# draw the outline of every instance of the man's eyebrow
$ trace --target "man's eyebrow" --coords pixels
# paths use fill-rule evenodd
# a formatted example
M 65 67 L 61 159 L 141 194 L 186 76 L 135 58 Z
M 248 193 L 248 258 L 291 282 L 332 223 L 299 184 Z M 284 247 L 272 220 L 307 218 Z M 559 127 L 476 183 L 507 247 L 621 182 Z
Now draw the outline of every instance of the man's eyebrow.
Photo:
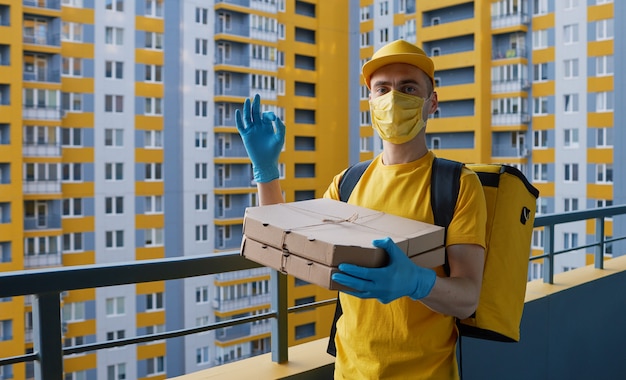
M 416 80 L 414 79 L 405 79 L 400 81 L 399 82 L 400 85 L 410 84 L 414 84 L 418 86 L 424 86 L 421 84 Z M 373 83 L 373 86 L 381 86 L 390 85 L 391 81 L 384 80 L 380 80 Z

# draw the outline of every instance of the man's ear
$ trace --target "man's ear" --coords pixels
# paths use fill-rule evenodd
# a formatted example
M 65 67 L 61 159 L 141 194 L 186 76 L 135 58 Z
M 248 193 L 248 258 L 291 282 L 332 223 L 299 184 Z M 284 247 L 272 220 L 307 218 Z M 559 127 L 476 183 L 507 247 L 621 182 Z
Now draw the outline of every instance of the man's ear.
M 433 91 L 432 95 L 431 96 L 431 105 L 429 108 L 429 114 L 432 114 L 437 110 L 438 106 L 438 96 L 436 91 Z

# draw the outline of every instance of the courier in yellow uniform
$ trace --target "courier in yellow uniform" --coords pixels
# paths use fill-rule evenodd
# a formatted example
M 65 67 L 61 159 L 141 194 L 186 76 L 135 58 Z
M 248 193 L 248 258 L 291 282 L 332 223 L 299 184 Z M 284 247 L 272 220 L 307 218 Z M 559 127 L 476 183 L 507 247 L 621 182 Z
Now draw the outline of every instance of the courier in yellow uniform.
M 362 268 L 342 263 L 339 268 L 343 272 L 334 275 L 333 280 L 353 288 L 354 292 L 339 293 L 344 315 L 337 321 L 335 379 L 457 379 L 459 375 L 455 354 L 457 334 L 454 317 L 465 318 L 475 311 L 479 298 L 484 260 L 486 209 L 484 196 L 478 176 L 464 167 L 461 177 L 460 191 L 454 215 L 447 232 L 446 244 L 451 276 L 445 274 L 443 268 L 429 269 L 416 266 L 389 240 L 381 239 L 373 244 L 386 249 L 390 256 L 390 264 L 384 268 Z M 353 190 L 349 203 L 434 224 L 430 198 L 430 180 L 434 154 L 428 150 L 425 138 L 426 119 L 437 109 L 438 101 L 434 86 L 434 64 L 420 48 L 399 39 L 381 48 L 362 68 L 363 76 L 370 91 L 370 109 L 373 126 L 383 141 L 383 152 L 375 158 Z M 341 173 L 334 180 L 324 196 L 339 200 L 338 186 Z

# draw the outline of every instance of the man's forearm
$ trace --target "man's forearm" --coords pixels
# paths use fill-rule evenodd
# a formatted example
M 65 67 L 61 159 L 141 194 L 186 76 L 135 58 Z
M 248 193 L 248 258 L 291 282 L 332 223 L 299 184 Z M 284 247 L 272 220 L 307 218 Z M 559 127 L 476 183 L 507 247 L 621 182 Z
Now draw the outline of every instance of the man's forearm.
M 259 198 L 259 205 L 268 205 L 280 203 L 284 203 L 284 199 L 282 193 L 279 180 L 276 179 L 269 182 L 263 183 L 257 183 L 257 187 Z

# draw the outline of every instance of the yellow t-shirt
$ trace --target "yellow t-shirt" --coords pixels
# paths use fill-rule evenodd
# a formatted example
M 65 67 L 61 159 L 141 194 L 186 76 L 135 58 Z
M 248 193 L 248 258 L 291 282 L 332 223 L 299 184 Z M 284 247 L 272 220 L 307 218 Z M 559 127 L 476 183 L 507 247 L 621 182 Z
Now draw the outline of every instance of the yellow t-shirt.
M 375 299 L 363 299 L 340 293 L 343 315 L 338 321 L 335 341 L 337 349 L 334 379 L 459 379 L 455 352 L 457 332 L 454 318 L 432 311 L 420 302 L 403 297 L 385 305 Z M 435 155 L 431 152 L 411 163 L 383 166 L 380 155 L 375 158 L 353 190 L 349 203 L 429 223 L 435 223 L 430 201 L 430 183 L 432 163 Z M 462 172 L 460 190 L 454 216 L 448 228 L 446 245 L 475 244 L 485 246 L 486 205 L 483 191 L 477 175 L 465 167 Z M 339 199 L 338 182 L 343 172 L 335 177 L 323 197 Z M 444 269 L 436 268 L 438 276 L 445 276 Z

